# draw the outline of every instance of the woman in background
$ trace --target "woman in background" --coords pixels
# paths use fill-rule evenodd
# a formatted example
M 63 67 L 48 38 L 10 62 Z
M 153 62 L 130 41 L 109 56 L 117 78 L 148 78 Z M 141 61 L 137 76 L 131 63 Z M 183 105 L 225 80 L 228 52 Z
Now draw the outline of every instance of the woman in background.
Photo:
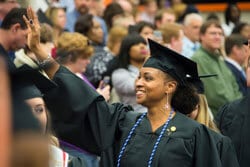
M 119 98 L 122 103 L 131 105 L 136 111 L 141 112 L 147 112 L 146 108 L 138 104 L 137 104 L 136 100 L 135 85 L 135 81 L 139 73 L 139 71 L 146 59 L 149 55 L 146 42 L 143 37 L 142 38 L 139 34 L 133 33 L 125 37 L 122 42 L 119 54 L 118 54 L 116 63 L 117 67 L 117 69 L 113 71 L 112 76 L 112 81 L 113 87 L 116 91 L 117 94 Z
M 88 38 L 83 35 L 79 33 L 64 32 L 59 38 L 58 41 L 57 52 L 57 56 L 56 60 L 61 64 L 68 68 L 71 72 L 75 74 L 87 83 L 94 89 L 99 93 L 108 101 L 110 97 L 110 87 L 107 83 L 107 85 L 103 85 L 103 81 L 101 81 L 97 89 L 93 86 L 85 76 L 84 74 L 88 65 L 90 62 L 90 57 L 92 56 L 93 52 L 93 47 L 88 44 Z
M 59 37 L 65 30 L 66 22 L 67 22 L 66 13 L 66 8 L 62 7 L 52 7 L 54 6 L 50 7 L 46 10 L 45 14 L 50 20 L 52 24 L 53 30 L 53 37 L 56 44 Z
M 216 125 L 214 121 L 214 118 L 212 113 L 208 105 L 208 103 L 205 95 L 204 94 L 204 86 L 202 80 L 201 81 L 199 77 L 198 79 L 192 81 L 191 84 L 196 88 L 199 98 L 199 102 L 196 106 L 194 111 L 187 115 L 191 118 L 202 124 L 203 124 L 209 128 L 217 132 L 219 132 L 219 130 Z

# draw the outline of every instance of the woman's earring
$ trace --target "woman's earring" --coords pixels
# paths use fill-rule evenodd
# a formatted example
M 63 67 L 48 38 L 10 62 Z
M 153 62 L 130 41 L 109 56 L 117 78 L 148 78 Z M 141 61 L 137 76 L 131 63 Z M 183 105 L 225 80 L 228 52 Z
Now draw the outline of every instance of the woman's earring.
M 168 96 L 168 92 L 167 94 L 167 102 L 165 106 L 165 107 L 168 111 L 169 107 Z

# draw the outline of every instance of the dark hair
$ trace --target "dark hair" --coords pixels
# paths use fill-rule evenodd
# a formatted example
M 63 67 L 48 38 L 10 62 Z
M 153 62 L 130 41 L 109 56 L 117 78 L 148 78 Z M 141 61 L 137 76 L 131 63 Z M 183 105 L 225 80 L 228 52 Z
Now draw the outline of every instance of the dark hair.
M 241 34 L 241 32 L 244 27 L 249 25 L 249 24 L 245 22 L 241 22 L 237 24 L 236 24 L 232 31 L 232 34 Z
M 217 20 L 210 20 L 208 21 L 207 21 L 204 23 L 203 24 L 201 27 L 200 32 L 200 34 L 205 34 L 208 28 L 213 25 L 218 28 L 222 29 L 221 25 L 220 24 Z
M 148 27 L 152 28 L 154 31 L 155 27 L 152 23 L 145 21 L 141 21 L 136 24 L 137 32 L 140 33 L 142 32 L 143 28 Z
M 90 14 L 84 14 L 86 15 L 81 15 L 77 20 L 74 27 L 74 31 L 77 32 L 78 32 L 86 36 L 89 36 L 87 35 L 90 30 L 93 26 L 93 20 L 94 16 Z
M 13 8 L 4 18 L 2 23 L 1 26 L 2 29 L 10 29 L 11 26 L 15 24 L 19 23 L 22 29 L 27 29 L 27 26 L 23 18 L 23 16 L 24 14 L 27 18 L 27 9 L 25 8 Z
M 236 3 L 231 3 L 233 4 L 228 4 L 228 5 L 225 11 L 225 21 L 228 26 L 230 24 L 228 23 L 232 20 L 232 16 L 231 13 L 232 15 L 231 11 L 233 7 L 236 7 L 238 10 L 240 14 L 240 10 Z
M 155 16 L 155 23 L 157 21 L 161 21 L 164 14 L 167 13 L 175 15 L 175 13 L 173 9 L 171 8 L 166 8 L 162 9 L 158 11 L 157 12 Z
M 215 13 L 213 13 L 215 12 L 211 13 L 207 16 L 206 21 L 212 20 L 216 20 L 216 21 L 220 22 L 219 16 Z
M 248 40 L 243 36 L 239 34 L 234 34 L 230 35 L 230 36 L 226 38 L 225 43 L 225 50 L 227 55 L 229 55 L 231 52 L 233 47 L 236 46 L 240 47 L 244 45 L 243 43 L 245 43 L 243 42 Z
M 114 16 L 119 15 L 123 15 L 124 13 L 124 11 L 120 5 L 121 4 L 116 3 L 112 3 L 108 5 L 104 11 L 103 15 L 103 19 L 104 19 L 107 25 L 108 29 L 109 29 L 113 26 L 112 24 L 112 20 Z
M 171 105 L 175 110 L 181 113 L 187 115 L 185 114 L 190 114 L 195 108 L 199 102 L 199 97 L 197 92 L 195 88 L 190 84 L 191 85 L 178 85 L 177 89 L 172 98 Z
M 146 44 L 146 43 L 145 39 L 138 34 L 137 33 L 134 33 L 127 35 L 122 41 L 119 54 L 118 55 L 118 68 L 126 68 L 127 70 L 129 63 L 130 65 L 130 57 L 129 52 L 131 47 L 134 45 L 141 43 Z

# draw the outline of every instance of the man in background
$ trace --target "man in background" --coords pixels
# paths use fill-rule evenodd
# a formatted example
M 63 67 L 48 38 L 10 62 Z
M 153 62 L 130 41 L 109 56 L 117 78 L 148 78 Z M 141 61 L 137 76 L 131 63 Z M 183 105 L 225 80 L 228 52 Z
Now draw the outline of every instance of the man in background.
M 1 25 L 3 20 L 6 15 L 11 9 L 20 7 L 19 3 L 15 0 L 0 0 L 0 25 Z
M 194 52 L 198 50 L 200 46 L 200 29 L 202 25 L 203 21 L 202 16 L 198 14 L 194 13 L 193 13 L 186 15 L 184 19 L 183 26 L 184 37 L 183 40 L 182 55 L 183 55 L 188 58 L 190 58 L 194 53 Z
M 210 74 L 217 74 L 217 77 L 212 77 L 204 79 L 203 80 L 205 88 L 205 94 L 208 100 L 208 104 L 214 115 L 216 115 L 220 107 L 225 104 L 229 102 L 233 101 L 242 97 L 242 93 L 239 90 L 239 88 L 235 78 L 230 70 L 227 66 L 222 55 L 219 50 L 222 46 L 223 35 L 223 31 L 221 25 L 216 21 L 212 20 L 204 23 L 201 28 L 200 33 L 201 42 L 201 46 L 194 54 L 191 58 L 193 60 L 197 63 L 198 67 L 198 71 L 199 75 Z
M 243 44 L 243 40 L 244 41 L 248 40 L 241 35 L 237 34 L 233 34 L 226 38 L 225 43 L 225 51 L 227 56 L 225 59 L 225 61 L 227 65 L 234 75 L 238 84 L 239 88 L 239 89 L 243 95 L 245 95 L 247 91 L 246 80 L 246 76 L 245 71 L 243 68 L 244 64 L 246 61 L 249 53 L 246 45 Z
M 248 167 L 250 163 L 249 154 L 250 156 L 250 147 L 249 143 L 250 137 L 249 133 L 250 119 L 250 106 L 249 108 L 250 100 L 250 54 L 248 54 L 248 64 L 246 70 L 246 75 L 247 91 L 246 96 L 239 100 L 237 100 L 226 105 L 221 108 L 216 118 L 217 125 L 223 135 L 230 137 L 235 147 L 236 153 L 241 167 Z M 248 51 L 250 51 L 250 42 L 248 45 Z

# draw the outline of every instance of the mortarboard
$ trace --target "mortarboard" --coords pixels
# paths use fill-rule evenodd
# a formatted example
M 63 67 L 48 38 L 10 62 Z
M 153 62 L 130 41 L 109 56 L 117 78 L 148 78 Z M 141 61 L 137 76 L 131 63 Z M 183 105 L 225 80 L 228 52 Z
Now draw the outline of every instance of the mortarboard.
M 217 76 L 217 74 L 210 74 L 208 75 L 201 75 L 197 77 L 199 78 L 189 78 L 188 77 L 187 82 L 194 86 L 198 93 L 200 94 L 204 94 L 205 92 L 205 90 L 203 82 L 201 79 L 201 78 L 205 78 Z
M 148 59 L 143 66 L 146 67 L 151 67 L 156 68 L 162 71 L 167 73 L 171 76 L 178 81 L 179 84 L 184 85 L 185 85 L 188 78 L 195 79 L 199 78 L 198 74 L 197 65 L 195 62 L 189 59 L 170 49 L 152 40 L 148 39 L 150 50 L 151 55 Z
M 32 112 L 30 107 L 21 99 L 20 99 L 17 97 L 13 97 L 12 100 L 12 124 L 13 132 L 16 133 L 16 132 L 29 131 L 39 132 L 42 133 L 42 130 L 41 125 L 39 122 L 34 116 Z
M 11 73 L 12 93 L 14 96 L 18 96 L 18 98 L 20 98 L 24 100 L 27 99 L 35 97 L 41 97 L 48 92 L 57 86 L 56 83 L 55 83 L 48 78 L 46 77 L 37 70 L 32 68 L 27 65 L 24 65 L 22 66 Z

